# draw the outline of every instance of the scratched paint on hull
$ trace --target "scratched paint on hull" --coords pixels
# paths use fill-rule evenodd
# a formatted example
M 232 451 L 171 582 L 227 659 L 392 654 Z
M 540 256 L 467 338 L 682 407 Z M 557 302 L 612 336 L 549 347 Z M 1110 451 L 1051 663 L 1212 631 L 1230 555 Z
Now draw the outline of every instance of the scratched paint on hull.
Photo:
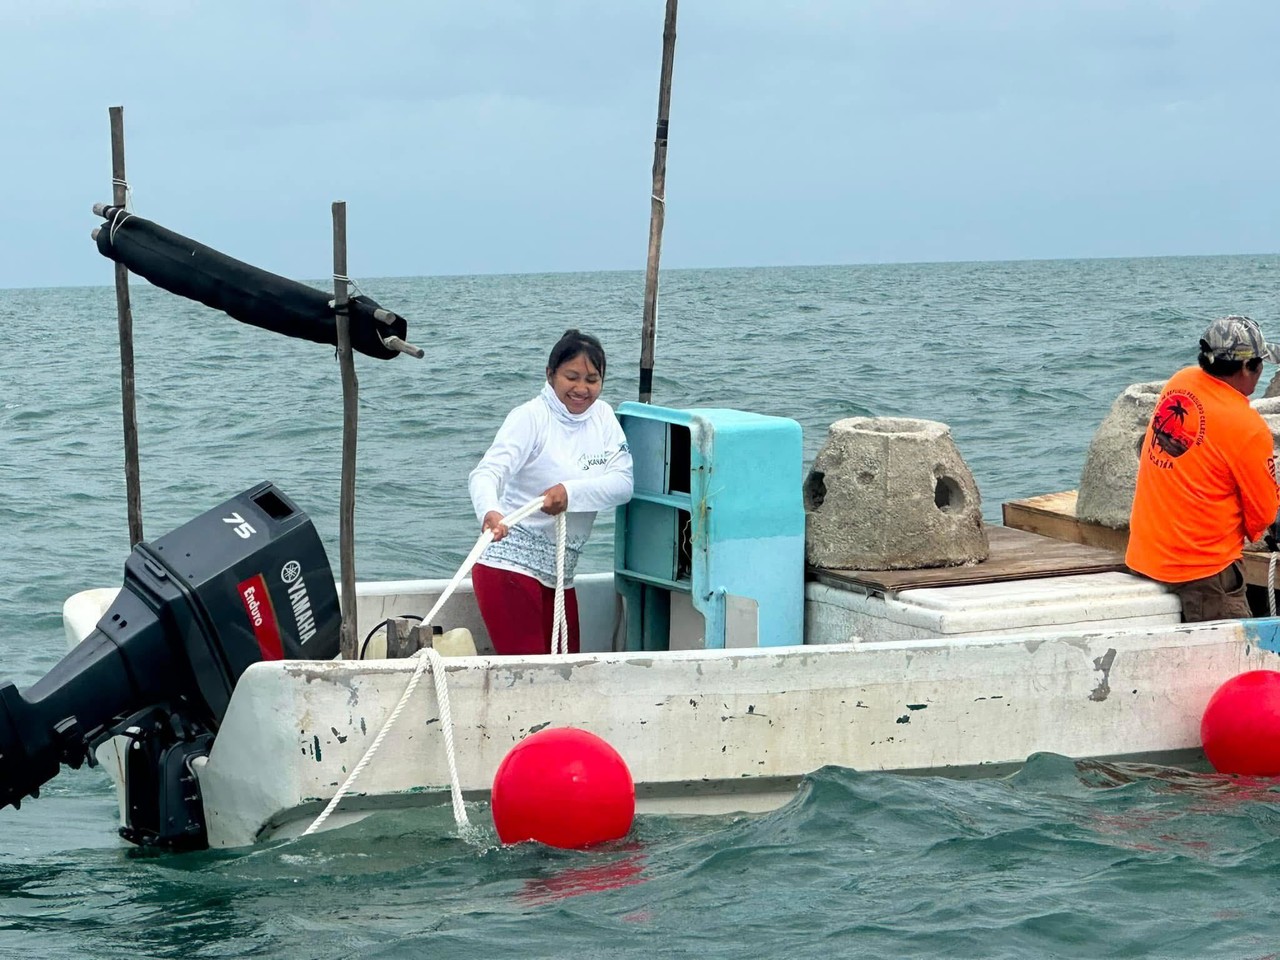
M 1095 669 L 1101 672 L 1102 676 L 1098 684 L 1090 695 L 1090 701 L 1101 702 L 1107 699 L 1111 691 L 1109 681 L 1111 669 L 1117 656 L 1115 648 L 1109 648 L 1102 657 L 1095 658 L 1093 662 Z
M 1274 653 L 1280 653 L 1280 618 L 1256 618 L 1242 621 L 1241 624 L 1247 640 L 1261 649 Z M 1280 668 L 1279 662 L 1276 668 Z

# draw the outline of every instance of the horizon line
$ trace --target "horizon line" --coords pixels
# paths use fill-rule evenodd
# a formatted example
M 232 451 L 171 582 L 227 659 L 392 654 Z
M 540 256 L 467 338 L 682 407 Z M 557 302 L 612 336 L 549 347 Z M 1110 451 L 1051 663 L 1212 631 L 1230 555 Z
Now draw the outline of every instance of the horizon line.
M 659 273 L 711 272 L 744 270 L 797 270 L 837 268 L 932 266 L 975 264 L 1020 264 L 1128 260 L 1166 260 L 1280 256 L 1280 251 L 1201 254 L 1162 254 L 1042 257 L 867 261 L 855 263 L 765 264 L 722 266 L 662 267 Z M 422 279 L 452 279 L 553 276 L 576 276 L 606 274 L 645 274 L 644 267 L 571 270 L 533 270 L 466 273 L 439 273 L 369 275 L 353 279 L 365 282 Z M 113 288 L 115 283 L 93 283 L 47 284 L 31 286 L 0 286 L 0 291 L 21 291 Z M 303 278 L 289 277 L 297 282 L 311 284 L 327 284 L 331 278 Z M 144 277 L 130 273 L 131 278 L 150 284 Z

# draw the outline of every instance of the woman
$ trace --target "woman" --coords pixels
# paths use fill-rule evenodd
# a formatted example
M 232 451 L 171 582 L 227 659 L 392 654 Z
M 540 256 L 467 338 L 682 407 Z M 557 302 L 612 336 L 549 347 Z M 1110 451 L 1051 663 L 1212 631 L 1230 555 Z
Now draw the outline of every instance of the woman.
M 632 494 L 632 461 L 622 429 L 610 406 L 599 398 L 607 369 L 604 351 L 597 338 L 570 328 L 555 344 L 547 361 L 546 382 L 538 396 L 510 411 L 486 454 L 469 476 L 470 495 L 483 530 L 492 530 L 495 537 L 471 571 L 478 605 L 497 654 L 550 653 L 556 577 L 555 516 L 567 511 L 564 583 L 569 652 L 580 650 L 576 594 L 571 588 L 575 564 L 590 534 L 596 512 L 627 502 Z M 541 495 L 543 508 L 509 530 L 501 521 L 504 516 Z

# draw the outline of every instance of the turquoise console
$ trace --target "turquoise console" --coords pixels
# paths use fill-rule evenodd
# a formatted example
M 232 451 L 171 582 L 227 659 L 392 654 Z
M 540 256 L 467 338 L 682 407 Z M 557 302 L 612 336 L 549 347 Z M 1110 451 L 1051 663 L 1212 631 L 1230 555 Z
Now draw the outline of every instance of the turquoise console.
M 802 432 L 794 420 L 725 409 L 676 409 L 625 401 L 617 411 L 634 460 L 635 493 L 630 502 L 618 508 L 615 532 L 615 583 L 627 606 L 627 650 L 650 650 L 802 644 L 805 511 L 802 498 Z

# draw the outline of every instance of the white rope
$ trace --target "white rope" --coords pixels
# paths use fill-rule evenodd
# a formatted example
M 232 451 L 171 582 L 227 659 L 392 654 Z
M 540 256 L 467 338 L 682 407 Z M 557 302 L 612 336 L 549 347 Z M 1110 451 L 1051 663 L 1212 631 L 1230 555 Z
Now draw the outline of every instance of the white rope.
M 357 281 L 350 277 L 333 273 L 333 280 L 349 283 L 354 288 L 358 295 L 365 296 L 364 292 L 359 285 Z
M 325 808 L 301 835 L 306 836 L 315 832 L 339 805 L 370 761 L 407 704 L 429 662 L 432 668 L 450 777 L 451 799 L 455 821 L 460 830 L 466 830 L 470 825 L 463 803 L 457 769 L 447 685 L 442 658 L 433 647 L 426 647 L 414 654 L 418 662 L 401 697 L 368 749 Z M 493 531 L 485 529 L 422 623 L 430 624 L 493 538 Z M 557 584 L 556 605 L 558 613 L 563 616 L 563 585 L 564 518 L 562 513 L 557 519 Z M 509 528 L 541 509 L 545 499 L 539 496 L 503 518 L 501 523 Z
M 1269 617 L 1276 617 L 1275 584 L 1275 574 L 1277 562 L 1277 553 L 1273 551 L 1269 554 L 1268 569 L 1268 577 L 1267 588 Z
M 116 235 L 119 229 L 133 214 L 132 191 L 131 187 L 125 179 L 112 177 L 113 187 L 117 185 L 124 187 L 124 204 L 118 208 L 113 218 L 109 231 L 109 240 L 114 245 Z
M 556 525 L 556 583 L 554 601 L 554 613 L 551 640 L 551 654 L 568 653 L 568 629 L 565 611 L 563 578 L 564 573 L 565 531 L 565 516 L 563 512 L 557 516 Z
M 125 195 L 124 208 L 132 213 L 134 209 L 132 189 L 127 180 L 113 177 L 112 180 L 113 187 L 117 185 L 123 186 Z
M 114 244 L 117 231 L 132 215 L 122 207 L 117 209 L 113 217 L 111 226 L 109 232 L 109 238 L 112 244 Z
M 1275 573 L 1277 561 L 1277 554 L 1274 548 L 1269 553 L 1267 587 L 1269 617 L 1276 617 L 1275 584 Z M 1273 459 L 1273 478 L 1280 488 L 1280 460 Z

